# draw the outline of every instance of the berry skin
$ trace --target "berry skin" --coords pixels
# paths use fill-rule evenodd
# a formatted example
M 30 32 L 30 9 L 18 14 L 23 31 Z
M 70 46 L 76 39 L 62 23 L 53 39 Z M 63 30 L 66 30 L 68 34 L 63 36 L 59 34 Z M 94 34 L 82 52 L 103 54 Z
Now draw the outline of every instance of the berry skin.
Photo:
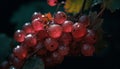
M 44 42 L 45 46 L 46 49 L 51 52 L 51 51 L 55 51 L 58 47 L 58 42 L 55 40 L 51 38 L 47 38 Z
M 75 39 L 82 38 L 84 35 L 85 37 L 86 31 L 87 33 L 86 28 L 83 24 L 79 23 L 75 23 L 73 26 L 73 29 L 72 34 Z
M 72 35 L 69 33 L 63 33 L 60 38 L 59 40 L 62 44 L 63 42 L 63 45 L 67 46 L 71 43 L 72 39 Z
M 88 27 L 90 23 L 90 20 L 88 16 L 84 15 L 80 17 L 78 22 L 82 23 L 85 27 Z
M 55 38 L 59 38 L 62 34 L 62 27 L 59 25 L 57 24 L 53 24 L 49 26 L 47 30 L 50 37 Z
M 23 27 L 23 32 L 24 30 L 26 34 L 31 34 L 35 32 L 31 24 L 29 23 L 25 23 Z
M 21 69 L 22 65 L 23 65 L 23 61 L 15 57 L 14 58 L 13 62 L 12 60 L 12 65 L 17 69 Z
M 40 20 L 40 18 L 36 18 L 38 19 L 34 19 L 32 22 L 32 25 L 35 31 L 37 32 L 44 29 L 44 22 L 43 24 Z
M 63 30 L 63 32 L 71 32 L 73 29 L 73 22 L 71 21 L 66 21 L 62 24 Z
M 66 14 L 63 12 L 59 11 L 55 14 L 54 18 L 54 22 L 58 24 L 63 24 L 64 22 L 67 18 Z
M 94 31 L 89 29 L 86 31 L 88 32 L 84 39 L 86 43 L 93 44 L 95 44 L 97 40 L 97 37 Z
M 64 56 L 63 56 L 58 52 L 56 51 L 52 53 L 51 56 L 53 60 L 53 61 L 55 64 L 59 64 L 64 60 Z
M 39 18 L 42 18 L 42 14 L 39 12 L 34 12 L 32 16 L 32 20 Z
M 31 34 L 29 34 L 25 36 L 25 38 L 24 43 L 27 44 L 25 45 L 29 47 L 27 48 L 32 47 L 33 47 L 37 44 L 37 40 L 36 37 Z
M 58 48 L 58 53 L 59 51 L 60 55 L 64 56 L 68 55 L 69 51 L 69 47 L 68 46 L 60 45 Z
M 48 5 L 51 6 L 55 6 L 57 4 L 58 0 L 47 0 Z
M 43 41 L 44 39 L 48 37 L 48 34 L 46 30 L 42 30 L 37 33 L 37 38 L 39 41 Z
M 13 52 L 16 57 L 21 60 L 24 60 L 27 56 L 28 53 L 27 52 L 26 48 L 23 47 L 18 45 L 18 46 L 13 49 Z
M 95 47 L 93 45 L 87 44 L 83 44 L 81 48 L 81 53 L 85 56 L 93 56 L 93 54 L 95 51 Z
M 18 42 L 23 42 L 25 37 L 25 32 L 22 30 L 17 30 L 14 35 L 14 39 Z

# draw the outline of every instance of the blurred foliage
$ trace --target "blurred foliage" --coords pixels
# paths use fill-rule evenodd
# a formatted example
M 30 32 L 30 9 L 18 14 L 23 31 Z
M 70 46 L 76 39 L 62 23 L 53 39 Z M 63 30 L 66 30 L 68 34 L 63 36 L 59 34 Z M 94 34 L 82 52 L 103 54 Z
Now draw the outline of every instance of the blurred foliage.
M 0 63 L 5 60 L 6 60 L 9 55 L 11 52 L 10 44 L 11 42 L 11 38 L 10 38 L 4 34 L 1 33 L 0 36 Z
M 44 64 L 42 60 L 38 57 L 35 57 L 35 56 L 31 58 L 26 61 L 23 67 L 23 69 L 44 69 Z

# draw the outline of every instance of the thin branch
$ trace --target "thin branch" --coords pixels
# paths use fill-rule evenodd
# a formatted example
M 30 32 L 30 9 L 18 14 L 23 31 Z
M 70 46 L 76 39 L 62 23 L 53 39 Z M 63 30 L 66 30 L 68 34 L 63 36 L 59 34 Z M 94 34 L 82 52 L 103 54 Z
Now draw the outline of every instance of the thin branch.
M 100 17 L 104 11 L 105 9 L 105 5 L 103 3 L 101 11 L 97 14 L 97 17 Z

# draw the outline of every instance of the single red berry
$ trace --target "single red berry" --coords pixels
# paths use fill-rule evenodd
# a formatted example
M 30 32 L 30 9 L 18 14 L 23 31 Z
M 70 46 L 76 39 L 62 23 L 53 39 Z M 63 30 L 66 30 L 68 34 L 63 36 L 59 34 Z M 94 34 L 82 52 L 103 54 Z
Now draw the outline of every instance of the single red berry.
M 13 62 L 12 60 L 12 65 L 17 69 L 21 69 L 22 65 L 23 65 L 23 61 L 15 57 L 14 58 Z
M 81 23 L 86 27 L 88 27 L 90 23 L 90 20 L 88 16 L 84 15 L 79 18 L 79 22 Z
M 71 21 L 65 21 L 62 25 L 63 29 L 63 32 L 72 32 L 73 28 L 73 22 Z
M 23 32 L 24 30 L 26 34 L 30 34 L 35 33 L 35 32 L 31 24 L 29 23 L 25 23 L 23 26 Z
M 37 38 L 39 41 L 43 41 L 44 39 L 48 37 L 48 34 L 46 30 L 42 30 L 37 33 Z
M 51 38 L 48 38 L 44 41 L 45 47 L 48 51 L 55 51 L 58 47 L 58 42 L 55 40 Z
M 95 51 L 95 47 L 93 45 L 87 44 L 83 44 L 81 48 L 81 53 L 85 56 L 92 56 Z
M 39 18 L 43 17 L 41 16 L 43 15 L 39 12 L 34 12 L 32 16 L 32 20 Z
M 54 22 L 58 24 L 63 24 L 64 22 L 67 18 L 66 14 L 64 12 L 60 11 L 59 11 L 55 14 L 54 18 Z
M 32 25 L 35 31 L 37 32 L 41 30 L 44 30 L 44 22 L 43 24 L 40 20 L 40 18 L 36 18 L 38 19 L 35 19 L 32 21 Z
M 48 5 L 51 6 L 55 6 L 57 4 L 58 0 L 47 0 Z
M 56 51 L 52 53 L 51 56 L 53 60 L 54 63 L 59 64 L 64 60 L 64 56 L 63 56 L 58 52 Z
M 84 39 L 86 43 L 93 44 L 95 44 L 97 40 L 97 36 L 93 30 L 88 29 L 87 32 L 87 34 Z
M 21 60 L 24 60 L 27 56 L 28 54 L 26 48 L 23 47 L 18 45 L 18 46 L 13 49 L 13 52 L 16 57 Z
M 60 38 L 59 41 L 65 45 L 66 46 L 67 46 L 71 43 L 72 39 L 72 35 L 69 33 L 63 33 Z
M 60 55 L 64 56 L 68 55 L 70 48 L 68 46 L 60 45 L 58 48 L 58 53 L 59 51 Z
M 36 37 L 31 34 L 29 34 L 25 36 L 25 38 L 24 43 L 27 44 L 25 45 L 29 47 L 27 48 L 32 47 L 33 47 L 37 44 L 37 40 Z
M 14 35 L 15 40 L 18 42 L 23 42 L 25 37 L 25 32 L 22 30 L 17 30 Z
M 50 25 L 47 30 L 50 37 L 55 38 L 59 38 L 62 34 L 62 27 L 61 26 L 57 24 L 52 24 L 54 25 Z
M 73 29 L 72 34 L 75 39 L 78 38 L 83 38 L 81 37 L 85 36 L 86 32 L 87 32 L 86 28 L 83 24 L 79 23 L 75 23 L 73 26 Z

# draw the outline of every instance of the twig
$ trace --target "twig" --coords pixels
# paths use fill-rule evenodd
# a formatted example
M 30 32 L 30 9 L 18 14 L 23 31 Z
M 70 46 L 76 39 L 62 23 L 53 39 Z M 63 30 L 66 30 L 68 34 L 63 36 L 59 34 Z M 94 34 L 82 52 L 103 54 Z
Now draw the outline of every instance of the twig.
M 103 3 L 101 11 L 97 14 L 97 17 L 100 17 L 104 11 L 105 9 L 105 5 Z

